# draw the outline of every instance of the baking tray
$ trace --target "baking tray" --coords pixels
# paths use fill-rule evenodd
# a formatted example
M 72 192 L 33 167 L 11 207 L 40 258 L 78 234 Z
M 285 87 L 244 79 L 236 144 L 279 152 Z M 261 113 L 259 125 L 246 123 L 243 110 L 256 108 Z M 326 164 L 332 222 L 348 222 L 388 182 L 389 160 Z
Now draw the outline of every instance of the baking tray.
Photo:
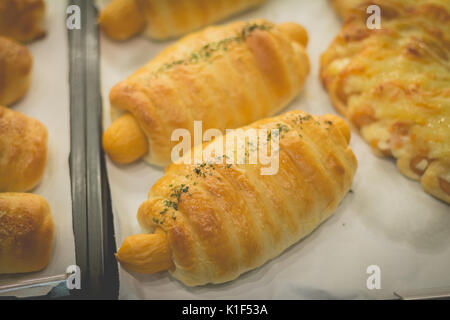
M 81 291 L 72 291 L 72 295 L 85 295 L 88 290 L 84 285 L 87 281 L 88 277 L 88 244 L 87 229 L 86 184 L 86 124 L 85 91 L 84 80 L 85 76 L 84 61 L 85 59 L 84 36 L 83 28 L 86 22 L 83 18 L 81 30 L 68 30 L 69 44 L 69 56 L 70 70 L 69 74 L 70 92 L 71 126 L 71 152 L 70 157 L 71 179 L 73 207 L 73 226 L 75 238 L 76 260 L 81 272 L 81 281 L 82 287 Z M 68 5 L 80 5 L 80 1 L 68 1 Z
M 69 62 L 71 146 L 70 164 L 73 228 L 75 239 L 76 264 L 80 267 L 82 288 L 56 297 L 66 299 L 116 299 L 119 294 L 118 266 L 113 255 L 116 249 L 111 200 L 104 154 L 101 147 L 102 123 L 102 108 L 99 47 L 100 43 L 97 21 L 97 11 L 92 1 L 78 0 L 69 0 L 66 5 L 77 5 L 81 10 L 82 25 L 80 30 L 68 30 L 69 52 Z M 271 299 L 283 298 L 376 298 L 376 294 L 327 293 L 328 284 L 318 287 L 293 287 L 292 283 L 281 278 L 277 279 L 285 284 L 284 289 L 292 292 L 291 296 L 286 296 L 286 291 L 282 292 L 274 289 Z M 429 201 L 426 195 L 422 194 L 416 185 L 399 176 L 388 161 L 377 159 L 367 152 L 367 147 L 356 134 L 353 134 L 356 150 L 371 160 L 360 164 L 364 166 L 374 166 L 390 174 L 406 188 L 414 192 L 419 198 Z M 313 71 L 309 77 L 306 91 L 297 99 L 297 104 L 314 113 L 316 107 L 320 104 L 324 105 L 320 112 L 333 112 L 329 104 L 328 97 L 316 91 L 319 87 L 312 83 L 319 81 Z M 380 298 L 405 299 L 443 298 L 448 296 L 449 288 L 410 291 L 411 288 L 398 287 L 386 290 Z M 354 225 L 354 218 L 361 218 L 362 213 L 353 212 L 353 218 L 344 212 L 356 198 L 350 194 L 337 216 L 316 232 L 322 235 L 339 227 L 341 235 L 350 232 Z M 317 251 L 321 249 L 321 244 L 316 241 L 317 235 L 313 235 L 289 250 L 283 257 L 269 264 L 273 269 L 284 264 L 287 269 L 288 264 L 301 257 L 300 249 L 306 250 L 310 246 L 315 246 Z M 216 299 L 227 297 L 214 291 L 226 291 L 229 285 L 215 287 L 211 286 L 192 291 L 180 286 L 181 290 L 191 293 L 188 297 L 198 299 L 205 293 L 210 298 Z M 270 12 L 275 19 L 280 19 L 284 11 L 294 2 L 286 0 L 280 1 L 273 11 L 268 8 L 260 14 Z M 322 0 L 319 5 L 311 6 L 311 16 L 319 13 L 328 15 L 324 21 L 333 21 Z M 259 279 L 270 272 L 267 266 L 254 272 L 243 277 L 244 281 L 249 281 L 253 278 Z M 144 280 L 151 282 L 156 280 L 173 282 L 166 274 L 161 277 L 145 277 Z M 359 197 L 363 199 L 365 194 L 361 184 L 356 183 L 354 188 Z M 399 234 L 400 244 L 417 245 L 408 238 L 402 239 L 403 234 Z M 54 278 L 49 280 L 63 282 L 64 275 L 55 275 L 58 279 Z M 357 209 L 365 209 L 361 202 L 355 202 Z M 139 39 L 134 39 L 145 48 L 148 44 Z M 155 46 L 166 47 L 169 42 L 155 44 Z M 403 217 L 400 207 L 396 206 L 396 213 Z M 372 237 L 373 230 L 367 229 L 367 237 Z M 326 250 L 322 250 L 334 255 L 338 250 Z M 252 11 L 239 17 L 252 17 Z M 433 284 L 447 285 L 447 281 L 439 284 L 435 278 Z M 310 55 L 311 59 L 318 60 L 317 55 Z M 423 246 L 416 246 L 420 250 L 428 249 Z M 325 29 L 326 25 L 318 25 L 316 27 Z M 353 273 L 349 270 L 344 273 L 349 276 Z M 377 220 L 372 217 L 371 223 L 375 222 L 376 227 Z M 365 283 L 365 279 L 353 272 Z M 394 275 L 387 273 L 391 280 Z M 329 274 L 324 280 L 331 279 Z M 306 270 L 305 278 L 310 271 Z M 313 43 L 318 38 L 312 38 Z M 257 290 L 261 291 L 259 284 Z
M 120 299 L 287 299 L 392 299 L 411 296 L 419 288 L 438 288 L 450 285 L 450 277 L 448 271 L 450 267 L 450 218 L 447 205 L 423 192 L 419 183 L 407 179 L 398 172 L 393 161 L 377 158 L 358 134 L 353 131 L 351 145 L 359 161 L 359 166 L 352 189 L 333 216 L 312 234 L 260 268 L 251 271 L 230 283 L 192 288 L 187 288 L 166 274 L 142 275 L 119 269 L 120 281 Z M 264 5 L 220 23 L 257 18 L 266 18 L 275 22 L 298 22 L 306 27 L 310 36 L 308 51 L 311 62 L 311 70 L 302 93 L 285 111 L 300 109 L 313 114 L 337 113 L 319 79 L 319 58 L 342 27 L 342 23 L 332 8 L 330 1 L 270 0 Z M 119 245 L 126 236 L 141 232 L 135 217 L 139 206 L 146 198 L 151 186 L 163 174 L 162 170 L 140 163 L 127 166 L 116 166 L 107 158 L 108 171 L 116 222 L 116 238 Z M 108 125 L 108 94 L 112 86 L 133 72 L 173 42 L 155 42 L 139 36 L 124 42 L 114 42 L 101 34 L 102 91 L 105 109 L 105 125 Z M 373 265 L 379 266 L 381 270 L 381 288 L 372 290 L 367 286 L 368 268 Z

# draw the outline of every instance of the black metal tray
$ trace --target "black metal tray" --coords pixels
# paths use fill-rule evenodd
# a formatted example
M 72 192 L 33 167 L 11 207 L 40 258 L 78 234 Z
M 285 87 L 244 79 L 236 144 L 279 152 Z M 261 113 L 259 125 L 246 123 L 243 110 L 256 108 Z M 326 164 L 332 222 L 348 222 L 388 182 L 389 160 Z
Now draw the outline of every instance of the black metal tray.
M 76 246 L 76 261 L 81 270 L 82 278 L 82 292 L 72 291 L 72 295 L 77 297 L 114 299 L 118 297 L 118 282 L 117 263 L 114 257 L 114 253 L 116 249 L 115 243 L 112 212 L 103 153 L 101 146 L 102 122 L 102 106 L 100 93 L 99 52 L 99 38 L 97 20 L 97 11 L 92 1 L 78 0 L 73 0 L 68 3 L 77 5 L 81 8 L 82 25 L 80 30 L 69 30 L 70 60 L 71 116 L 72 125 L 71 129 L 72 143 L 71 161 L 72 187 L 72 195 L 74 206 L 73 222 Z

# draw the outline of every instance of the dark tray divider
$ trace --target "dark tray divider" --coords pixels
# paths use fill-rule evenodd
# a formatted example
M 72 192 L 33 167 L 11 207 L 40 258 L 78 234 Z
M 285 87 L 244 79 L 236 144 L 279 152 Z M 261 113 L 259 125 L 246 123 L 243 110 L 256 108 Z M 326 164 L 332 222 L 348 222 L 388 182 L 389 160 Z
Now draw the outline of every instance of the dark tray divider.
M 115 242 L 112 211 L 104 161 L 104 155 L 101 145 L 102 123 L 102 107 L 100 91 L 99 38 L 97 22 L 97 12 L 92 1 L 80 0 L 69 0 L 68 5 L 72 4 L 80 6 L 81 11 L 82 25 L 80 30 L 69 30 L 70 56 L 71 112 L 71 166 L 74 232 L 75 236 L 77 265 L 81 268 L 82 278 L 82 291 L 75 290 L 70 293 L 75 297 L 80 297 L 92 299 L 116 299 L 118 295 L 118 280 L 117 263 L 113 255 L 116 249 Z

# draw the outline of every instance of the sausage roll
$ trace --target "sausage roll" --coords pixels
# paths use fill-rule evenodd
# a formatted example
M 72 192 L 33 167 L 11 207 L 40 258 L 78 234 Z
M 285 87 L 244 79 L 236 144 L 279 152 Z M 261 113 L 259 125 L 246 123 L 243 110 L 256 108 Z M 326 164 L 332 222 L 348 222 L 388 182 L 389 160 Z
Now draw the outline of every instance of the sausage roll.
M 261 135 L 256 145 L 245 139 L 245 162 L 234 159 L 228 165 L 228 156 L 212 153 L 210 160 L 196 164 L 186 160 L 187 155 L 167 168 L 165 174 L 152 188 L 146 201 L 140 207 L 138 213 L 139 224 L 149 233 L 127 237 L 116 255 L 123 267 L 129 270 L 142 273 L 152 273 L 167 270 L 177 279 L 190 286 L 227 282 L 236 278 L 242 273 L 258 267 L 281 254 L 285 250 L 309 234 L 333 213 L 350 188 L 357 166 L 357 161 L 349 145 L 350 130 L 345 121 L 335 115 L 313 116 L 300 111 L 292 111 L 277 117 L 258 121 L 236 132 L 237 137 L 245 138 L 249 129 L 268 131 L 267 136 Z M 252 164 L 249 160 L 251 152 L 258 154 L 265 145 L 270 143 L 270 153 L 279 159 L 278 171 L 262 175 L 261 169 L 266 166 L 260 161 Z M 215 141 L 196 146 L 189 155 L 208 150 Z M 278 139 L 278 148 L 272 146 L 273 139 Z
M 150 38 L 161 40 L 177 37 L 205 26 L 219 21 L 260 4 L 266 0 L 216 0 L 212 1 L 208 0 L 113 0 L 101 13 L 99 17 L 99 23 L 104 32 L 110 37 L 116 40 L 125 40 L 143 31 Z
M 287 23 L 276 25 L 264 20 L 256 20 L 248 22 L 237 22 L 226 26 L 210 27 L 200 32 L 189 35 L 166 49 L 153 60 L 125 80 L 113 87 L 110 93 L 110 100 L 114 123 L 104 132 L 103 143 L 104 149 L 113 160 L 119 163 L 129 163 L 143 157 L 150 163 L 158 165 L 167 165 L 171 159 L 171 150 L 175 143 L 171 141 L 173 130 L 181 128 L 187 129 L 192 133 L 195 120 L 201 120 L 203 129 L 216 128 L 220 130 L 242 126 L 262 118 L 275 114 L 288 105 L 299 93 L 309 72 L 309 63 L 305 48 L 307 41 L 307 34 L 303 27 L 293 23 Z
M 32 57 L 28 49 L 11 39 L 0 36 L 0 105 L 10 105 L 22 98 L 26 93 L 30 87 L 33 61 Z

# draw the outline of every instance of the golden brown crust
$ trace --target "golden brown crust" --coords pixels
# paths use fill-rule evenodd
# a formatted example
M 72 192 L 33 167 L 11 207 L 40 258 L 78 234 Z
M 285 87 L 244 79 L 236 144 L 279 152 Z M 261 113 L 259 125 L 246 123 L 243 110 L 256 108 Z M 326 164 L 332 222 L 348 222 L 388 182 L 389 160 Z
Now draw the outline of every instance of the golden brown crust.
M 247 271 L 262 265 L 307 235 L 331 215 L 350 188 L 357 165 L 356 159 L 348 144 L 350 130 L 343 120 L 335 116 L 312 116 L 300 111 L 292 111 L 278 117 L 261 120 L 243 129 L 278 129 L 280 139 L 279 170 L 275 175 L 261 175 L 262 164 L 218 164 L 205 162 L 200 164 L 184 164 L 184 159 L 170 165 L 161 179 L 152 187 L 147 201 L 142 204 L 138 213 L 138 220 L 145 230 L 161 229 L 166 233 L 175 268 L 170 271 L 175 278 L 190 286 L 230 281 Z M 205 149 L 209 144 L 195 147 Z M 128 256 L 128 262 L 135 260 L 132 256 Z
M 219 21 L 256 6 L 264 2 L 266 0 L 216 0 L 212 1 L 208 0 L 113 0 L 101 13 L 99 20 L 100 26 L 108 36 L 116 40 L 124 40 L 129 38 L 144 30 L 147 36 L 154 39 L 163 40 L 177 37 L 200 28 Z
M 121 164 L 128 164 L 138 160 L 148 153 L 148 142 L 144 132 L 143 132 L 135 118 L 131 114 L 127 113 L 119 118 L 104 132 L 102 142 L 103 148 L 110 158 L 115 162 Z
M 441 181 L 449 181 L 450 155 L 450 58 L 450 2 L 441 0 L 395 1 L 355 1 L 335 0 L 335 5 L 339 8 L 346 20 L 341 32 L 323 55 L 321 77 L 337 110 L 347 117 L 370 145 L 375 153 L 381 156 L 391 156 L 397 159 L 397 166 L 404 175 L 413 179 L 420 180 L 425 191 L 450 204 L 450 195 L 445 190 L 445 185 Z M 367 14 L 364 9 L 370 4 L 376 4 L 381 7 L 382 19 L 382 28 L 378 30 L 369 30 L 366 25 Z
M 24 192 L 33 189 L 40 181 L 43 175 L 45 169 L 47 158 L 47 131 L 44 125 L 37 120 L 26 116 L 22 113 L 16 112 L 0 106 L 0 192 Z
M 0 35 L 9 37 L 21 42 L 28 42 L 45 36 L 45 31 L 43 27 L 45 12 L 45 4 L 44 0 L 2 0 L 0 3 Z
M 10 39 L 0 36 L 0 105 L 10 105 L 22 98 L 28 90 L 31 82 L 32 65 L 33 61 L 30 53 L 27 48 Z
M 200 28 L 219 21 L 243 11 L 261 4 L 266 0 L 218 0 L 214 1 L 202 0 L 137 0 L 137 1 L 145 15 L 147 23 L 145 34 L 151 38 L 162 40 L 177 37 Z
M 168 48 L 134 74 L 114 87 L 110 93 L 111 109 L 118 114 L 128 111 L 133 114 L 148 137 L 150 150 L 145 160 L 153 164 L 164 165 L 170 163 L 170 153 L 176 142 L 171 142 L 171 136 L 174 129 L 183 128 L 193 131 L 193 120 L 203 120 L 203 130 L 214 128 L 221 130 L 242 126 L 264 117 L 272 115 L 284 108 L 300 91 L 309 71 L 309 61 L 303 46 L 278 29 L 276 25 L 264 20 L 257 20 L 249 22 L 239 22 L 220 27 L 210 27 L 200 32 L 189 35 Z M 300 25 L 290 24 L 286 28 L 295 29 L 290 33 L 306 33 Z
M 50 208 L 46 200 L 39 196 L 31 194 L 9 193 L 0 193 L 0 274 L 22 273 L 38 271 L 43 269 L 47 266 L 50 259 L 53 237 L 53 222 Z
M 132 236 L 126 238 L 116 256 L 117 260 L 121 263 L 122 267 L 134 272 L 149 274 L 157 273 L 158 272 L 168 270 L 173 268 L 170 249 L 168 245 L 166 234 L 158 229 L 152 234 L 140 234 Z

